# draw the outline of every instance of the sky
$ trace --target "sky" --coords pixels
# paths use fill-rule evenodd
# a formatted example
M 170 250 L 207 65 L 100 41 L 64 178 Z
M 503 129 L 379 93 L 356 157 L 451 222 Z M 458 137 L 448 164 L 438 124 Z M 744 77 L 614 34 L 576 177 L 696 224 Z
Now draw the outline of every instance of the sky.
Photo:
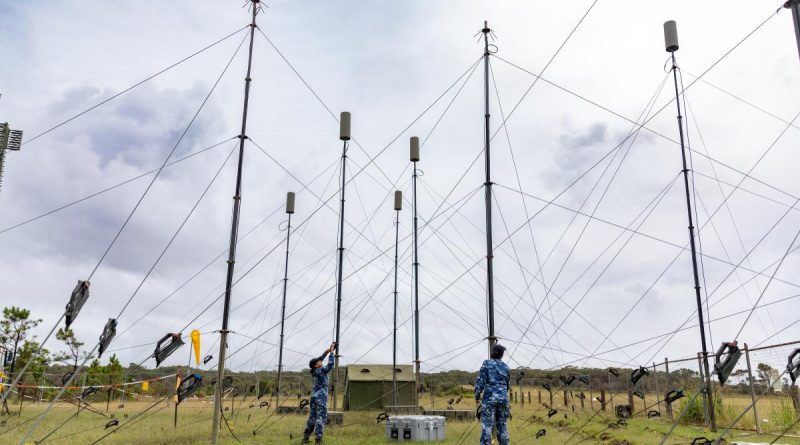
M 348 145 L 341 334 L 342 363 L 390 363 L 392 355 L 395 220 L 399 222 L 398 362 L 414 361 L 409 136 L 424 141 L 418 169 L 420 349 L 423 370 L 476 369 L 486 354 L 487 314 L 484 170 L 484 68 L 479 33 L 485 19 L 494 33 L 489 77 L 494 263 L 495 329 L 513 367 L 633 366 L 694 355 L 700 350 L 673 82 L 663 44 L 663 21 L 677 20 L 681 47 L 676 56 L 680 68 L 694 210 L 709 350 L 734 339 L 753 345 L 797 340 L 798 247 L 800 185 L 795 176 L 800 140 L 800 63 L 789 11 L 767 3 L 734 0 L 724 6 L 681 0 L 647 5 L 629 0 L 557 2 L 502 1 L 304 2 L 275 0 L 257 16 L 244 156 L 240 227 L 231 308 L 228 367 L 244 371 L 277 369 L 287 216 L 283 209 L 286 191 L 298 192 L 292 223 L 285 328 L 285 367 L 299 370 L 333 340 L 341 142 L 337 119 L 341 111 L 352 112 L 354 138 Z M 108 350 L 127 362 L 153 367 L 154 343 L 167 333 L 201 330 L 203 355 L 218 356 L 222 306 L 247 62 L 249 12 L 244 2 L 11 2 L 2 1 L 0 50 L 7 65 L 0 73 L 0 119 L 25 132 L 22 151 L 8 154 L 0 197 L 0 276 L 2 305 L 28 307 L 42 322 L 35 332 L 41 341 L 58 320 L 76 282 L 91 276 L 91 296 L 72 329 L 91 349 L 109 318 L 118 318 L 118 333 Z M 188 346 L 165 361 L 169 365 L 190 364 Z M 404 191 L 404 209 L 396 216 L 390 197 L 395 189 Z M 48 132 L 51 128 L 98 104 L 103 104 Z M 45 347 L 55 352 L 63 347 L 51 339 Z M 151 182 L 164 161 L 172 162 Z

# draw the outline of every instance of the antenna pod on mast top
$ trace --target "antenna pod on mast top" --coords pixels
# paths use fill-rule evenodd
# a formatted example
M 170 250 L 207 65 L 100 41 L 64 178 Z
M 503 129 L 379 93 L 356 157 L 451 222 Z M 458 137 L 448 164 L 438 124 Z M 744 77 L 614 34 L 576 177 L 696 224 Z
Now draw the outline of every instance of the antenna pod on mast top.
M 664 23 L 664 31 L 665 47 L 667 52 L 673 53 L 679 49 L 677 26 L 675 20 L 671 20 Z

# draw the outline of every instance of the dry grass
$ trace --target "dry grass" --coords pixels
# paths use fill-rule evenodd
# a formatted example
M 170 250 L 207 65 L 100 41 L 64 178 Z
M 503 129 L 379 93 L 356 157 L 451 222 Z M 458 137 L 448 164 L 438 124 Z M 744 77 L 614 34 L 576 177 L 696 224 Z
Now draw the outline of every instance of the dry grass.
M 168 445 L 209 444 L 211 417 L 211 408 L 207 402 L 194 400 L 184 402 L 180 407 L 177 428 L 173 426 L 174 404 L 159 402 L 145 414 L 137 417 L 151 402 L 128 402 L 123 410 L 112 404 L 110 412 L 121 423 L 117 430 L 103 428 L 110 419 L 86 410 L 46 439 L 46 434 L 75 414 L 76 406 L 68 404 L 59 404 L 36 431 L 29 443 L 60 444 L 90 444 L 105 434 L 111 432 L 100 444 Z M 510 423 L 511 442 L 550 445 L 573 443 L 617 445 L 632 444 L 658 444 L 670 425 L 664 418 L 649 420 L 642 417 L 632 420 L 625 428 L 608 428 L 614 420 L 611 408 L 605 413 L 601 412 L 589 420 L 593 413 L 587 397 L 584 410 L 564 410 L 554 398 L 559 414 L 547 419 L 547 409 L 537 405 L 534 391 L 534 404 L 512 404 L 513 419 Z M 250 400 L 241 404 L 237 401 L 233 416 L 230 410 L 226 412 L 232 430 L 244 444 L 297 444 L 305 421 L 303 416 L 294 415 L 278 416 L 267 408 L 249 407 Z M 376 412 L 347 412 L 345 416 L 345 426 L 328 428 L 325 442 L 330 445 L 342 444 L 361 445 L 384 443 L 384 425 L 375 422 Z M 0 429 L 0 444 L 16 444 L 32 423 L 28 423 L 8 432 L 11 428 L 41 412 L 44 407 L 31 404 L 24 407 L 22 417 L 2 418 L 8 421 L 7 426 Z M 479 423 L 473 421 L 464 423 L 448 422 L 446 444 L 477 443 L 480 432 Z M 666 443 L 686 443 L 699 436 L 714 437 L 696 427 L 680 426 Z M 727 438 L 748 436 L 742 439 L 751 442 L 770 442 L 772 438 L 735 430 Z M 750 399 L 739 397 L 727 397 L 723 406 L 730 406 L 732 410 L 746 407 Z M 767 399 L 759 407 L 765 414 L 781 406 L 780 401 Z M 230 445 L 238 443 L 223 424 L 220 443 Z M 800 438 L 783 438 L 778 443 L 800 445 Z M 537 440 L 533 436 L 541 427 L 547 430 L 547 436 Z M 458 407 L 473 409 L 472 403 L 467 397 Z M 105 412 L 105 403 L 98 403 L 95 408 Z M 442 408 L 444 403 L 440 397 L 436 406 Z M 580 428 L 581 433 L 572 436 Z

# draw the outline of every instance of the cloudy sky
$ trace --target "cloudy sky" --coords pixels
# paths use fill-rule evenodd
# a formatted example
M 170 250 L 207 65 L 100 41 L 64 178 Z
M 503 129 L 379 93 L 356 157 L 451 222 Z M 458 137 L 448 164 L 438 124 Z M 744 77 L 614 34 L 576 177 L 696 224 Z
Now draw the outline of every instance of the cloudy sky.
M 682 46 L 677 55 L 686 91 L 686 123 L 694 171 L 695 197 L 711 348 L 735 338 L 753 344 L 797 340 L 798 254 L 789 254 L 773 279 L 769 280 L 800 227 L 796 173 L 800 135 L 800 67 L 789 11 L 781 11 L 695 83 L 697 77 L 776 11 L 778 4 L 735 0 L 724 5 L 684 0 L 666 2 L 598 1 L 532 89 L 533 82 L 593 2 L 468 1 L 306 2 L 275 0 L 259 17 L 253 52 L 252 84 L 243 175 L 242 214 L 230 327 L 230 366 L 241 371 L 277 367 L 286 191 L 297 191 L 287 304 L 286 365 L 296 370 L 330 343 L 333 334 L 340 110 L 352 111 L 354 139 L 349 146 L 341 352 L 345 363 L 391 361 L 394 214 L 389 196 L 395 188 L 405 192 L 406 204 L 400 215 L 399 360 L 413 361 L 408 138 L 417 134 L 424 142 L 419 170 L 421 349 L 424 370 L 474 369 L 485 355 L 486 301 L 483 134 L 483 48 L 475 35 L 487 19 L 495 34 L 490 83 L 495 262 L 496 332 L 511 352 L 511 365 L 557 368 L 567 365 L 631 366 L 693 355 L 699 350 L 683 184 L 672 80 L 663 43 L 662 22 L 677 19 Z M 218 356 L 218 341 L 236 165 L 235 145 L 241 122 L 249 15 L 241 2 L 2 2 L 0 48 L 6 66 L 0 73 L 0 118 L 25 131 L 26 146 L 8 155 L 0 199 L 0 274 L 2 305 L 25 306 L 44 321 L 37 332 L 41 339 L 56 322 L 77 280 L 88 278 L 165 159 L 181 161 L 163 170 L 92 277 L 91 297 L 74 326 L 78 338 L 93 346 L 107 319 L 120 314 L 118 334 L 111 347 L 124 361 L 152 365 L 153 343 L 168 332 L 203 331 L 203 353 Z M 234 32 L 229 38 L 51 132 L 32 138 Z M 196 203 L 196 208 L 146 280 L 146 275 Z M 43 217 L 26 221 L 124 182 L 120 186 Z M 187 364 L 188 347 L 166 363 Z

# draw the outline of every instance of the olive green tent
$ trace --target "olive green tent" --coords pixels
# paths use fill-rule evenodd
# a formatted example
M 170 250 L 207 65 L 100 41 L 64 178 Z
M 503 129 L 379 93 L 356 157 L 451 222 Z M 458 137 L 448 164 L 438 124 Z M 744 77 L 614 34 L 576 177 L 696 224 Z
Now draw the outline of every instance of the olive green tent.
M 393 404 L 393 374 L 391 365 L 360 365 L 356 364 L 346 366 L 346 374 L 344 396 L 344 410 L 382 410 Z M 412 365 L 397 365 L 398 406 L 413 406 L 415 402 L 415 378 Z

